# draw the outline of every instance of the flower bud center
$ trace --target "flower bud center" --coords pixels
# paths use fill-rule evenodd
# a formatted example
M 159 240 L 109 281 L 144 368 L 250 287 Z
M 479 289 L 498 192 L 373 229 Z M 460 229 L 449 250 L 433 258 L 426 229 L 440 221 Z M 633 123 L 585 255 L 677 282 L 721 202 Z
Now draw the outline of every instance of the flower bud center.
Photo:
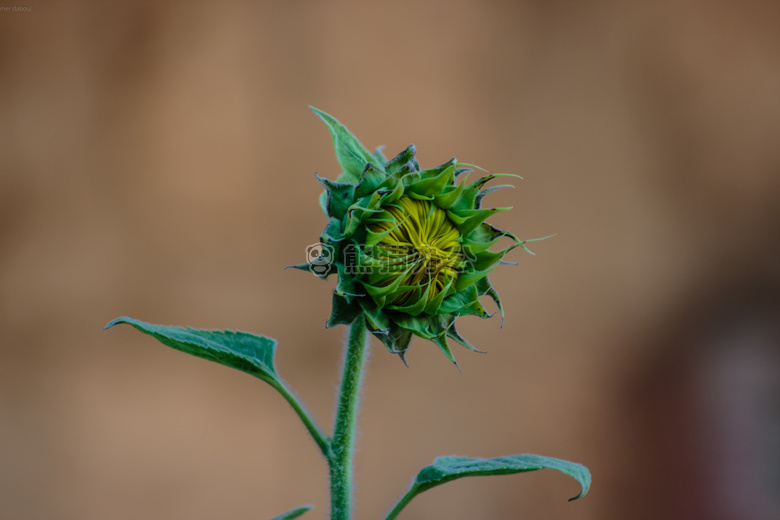
M 404 196 L 395 203 L 385 207 L 380 220 L 371 224 L 368 228 L 375 233 L 387 233 L 374 249 L 373 254 L 379 267 L 368 274 L 368 282 L 379 287 L 397 286 L 386 298 L 386 305 L 399 306 L 413 306 L 422 298 L 428 303 L 454 292 L 454 283 L 457 278 L 462 259 L 461 252 L 460 233 L 448 217 L 446 211 L 426 200 L 419 200 Z

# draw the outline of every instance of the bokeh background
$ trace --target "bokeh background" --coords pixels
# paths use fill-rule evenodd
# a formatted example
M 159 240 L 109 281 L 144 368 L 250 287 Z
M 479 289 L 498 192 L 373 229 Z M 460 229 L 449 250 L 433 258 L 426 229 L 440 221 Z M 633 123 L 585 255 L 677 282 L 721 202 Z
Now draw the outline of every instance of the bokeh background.
M 283 266 L 300 262 L 324 226 L 314 172 L 334 179 L 339 171 L 325 126 L 306 108 L 311 104 L 337 116 L 370 148 L 385 144 L 388 156 L 414 142 L 424 167 L 452 158 L 525 177 L 515 188 L 491 195 L 492 206 L 515 206 L 492 221 L 526 239 L 557 233 L 490 275 L 504 300 L 507 322 L 463 318 L 460 331 L 488 354 L 456 351 L 462 375 L 429 342 L 413 340 L 406 367 L 374 340 L 365 390 L 357 465 L 356 518 L 380 518 L 420 468 L 443 454 L 489 457 L 526 451 L 582 462 L 594 473 L 589 496 L 568 504 L 577 484 L 555 472 L 461 480 L 417 497 L 403 519 L 780 519 L 780 4 L 769 1 L 559 1 L 301 2 L 34 2 L 14 11 L 0 8 L 0 517 L 4 519 L 154 519 L 269 518 L 301 504 L 316 504 L 304 518 L 327 516 L 327 467 L 288 406 L 270 388 L 244 374 L 168 349 L 126 326 L 104 331 L 106 322 L 122 314 L 157 323 L 247 330 L 279 339 L 278 368 L 322 425 L 329 426 L 345 328 L 324 329 L 333 284 Z

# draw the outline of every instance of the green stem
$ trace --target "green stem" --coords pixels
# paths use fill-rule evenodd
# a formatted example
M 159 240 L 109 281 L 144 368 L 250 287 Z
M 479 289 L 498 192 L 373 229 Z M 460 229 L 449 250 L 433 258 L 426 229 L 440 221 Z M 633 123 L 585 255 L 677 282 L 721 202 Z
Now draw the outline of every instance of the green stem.
M 340 390 L 339 395 L 329 462 L 331 486 L 331 520 L 349 520 L 351 516 L 352 496 L 352 462 L 354 450 L 354 443 L 359 396 L 367 350 L 366 326 L 364 317 L 360 316 L 352 323 L 347 344 Z
M 281 383 L 273 379 L 268 378 L 266 381 L 277 390 L 292 407 L 304 424 L 310 434 L 318 446 L 325 458 L 329 460 L 331 456 L 330 445 L 304 407 L 292 393 Z

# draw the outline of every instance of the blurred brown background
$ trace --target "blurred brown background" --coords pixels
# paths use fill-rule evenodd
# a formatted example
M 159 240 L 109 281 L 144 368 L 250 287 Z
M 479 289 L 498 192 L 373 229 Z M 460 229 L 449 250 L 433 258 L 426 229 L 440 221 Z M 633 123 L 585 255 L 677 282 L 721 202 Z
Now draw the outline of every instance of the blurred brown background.
M 334 178 L 339 171 L 325 126 L 306 108 L 309 103 L 337 116 L 370 148 L 384 144 L 389 155 L 414 142 L 424 167 L 452 158 L 525 176 L 516 188 L 491 195 L 490 204 L 515 206 L 492 221 L 526 239 L 558 233 L 490 276 L 505 301 L 506 323 L 464 318 L 460 330 L 488 355 L 456 350 L 462 375 L 432 345 L 416 339 L 408 355 L 409 369 L 375 342 L 364 397 L 357 467 L 357 518 L 378 519 L 421 467 L 443 454 L 490 457 L 522 451 L 584 462 L 595 476 L 587 498 L 567 504 L 577 485 L 555 472 L 461 480 L 417 497 L 403 519 L 774 519 L 780 517 L 780 319 L 780 5 L 772 1 L 547 2 L 70 2 L 30 4 L 30 11 L 0 12 L 0 519 L 155 519 L 268 518 L 307 502 L 317 507 L 303 518 L 327 516 L 327 468 L 295 416 L 271 389 L 250 377 L 167 348 L 125 326 L 103 332 L 105 323 L 122 314 L 157 323 L 249 330 L 279 339 L 278 368 L 322 424 L 329 427 L 344 327 L 324 331 L 333 284 L 283 267 L 301 260 L 324 226 L 314 173 Z

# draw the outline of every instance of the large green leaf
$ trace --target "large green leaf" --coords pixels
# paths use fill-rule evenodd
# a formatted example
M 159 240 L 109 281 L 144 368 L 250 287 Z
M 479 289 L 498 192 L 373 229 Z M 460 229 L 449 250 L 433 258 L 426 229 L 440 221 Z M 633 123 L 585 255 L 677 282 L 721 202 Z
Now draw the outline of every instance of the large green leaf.
M 308 506 L 303 506 L 286 512 L 270 520 L 293 520 L 299 517 L 314 507 L 310 505 L 306 505 Z
M 464 477 L 476 476 L 505 475 L 533 471 L 543 469 L 554 469 L 562 472 L 574 478 L 581 486 L 580 494 L 568 500 L 573 500 L 583 497 L 589 490 L 591 479 L 589 470 L 583 465 L 558 459 L 528 454 L 521 454 L 488 459 L 447 456 L 437 458 L 433 464 L 422 469 L 411 484 L 409 491 L 405 494 L 387 517 L 386 520 L 393 520 L 398 514 L 415 496 L 436 486 Z
M 120 317 L 110 322 L 105 329 L 121 323 L 129 324 L 138 330 L 154 337 L 162 343 L 172 348 L 243 371 L 272 384 L 282 384 L 274 365 L 274 360 L 277 343 L 274 339 L 245 332 L 235 331 L 203 330 L 174 326 L 157 325 L 126 317 Z
M 293 408 L 300 418 L 326 458 L 330 452 L 329 443 L 306 410 L 277 374 L 274 361 L 277 343 L 274 339 L 245 332 L 235 331 L 203 330 L 174 326 L 157 325 L 126 317 L 120 317 L 110 322 L 105 328 L 110 328 L 117 324 L 126 323 L 144 333 L 154 337 L 162 343 L 170 347 L 247 373 L 268 383 L 282 395 Z
M 367 164 L 371 163 L 380 170 L 384 171 L 383 164 L 380 163 L 375 156 L 370 153 L 350 131 L 334 117 L 314 107 L 308 107 L 327 125 L 332 137 L 337 158 L 348 180 L 353 184 L 357 184 L 361 175 Z

